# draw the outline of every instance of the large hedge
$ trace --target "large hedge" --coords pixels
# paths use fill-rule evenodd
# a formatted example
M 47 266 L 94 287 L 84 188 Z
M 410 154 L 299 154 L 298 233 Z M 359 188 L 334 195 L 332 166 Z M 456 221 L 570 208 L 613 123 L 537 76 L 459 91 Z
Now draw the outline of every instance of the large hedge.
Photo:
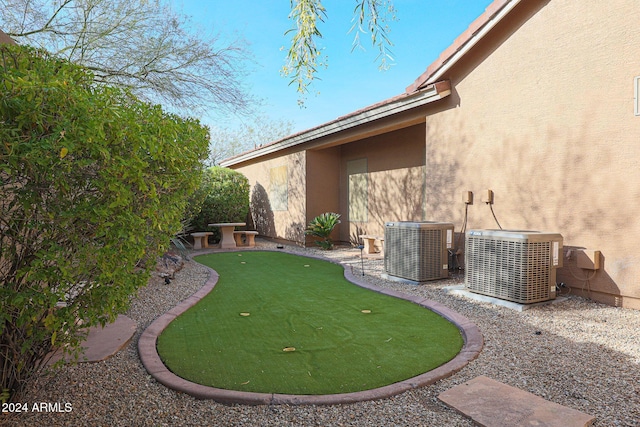
M 83 328 L 110 321 L 127 308 L 131 295 L 148 280 L 149 270 L 180 228 L 187 200 L 200 183 L 202 161 L 207 157 L 208 131 L 196 121 L 168 114 L 159 107 L 143 103 L 125 91 L 95 84 L 92 74 L 85 69 L 51 57 L 47 53 L 19 46 L 0 45 L 0 340 L 1 398 L 14 397 L 26 380 L 40 368 L 52 350 L 62 348 L 73 353 L 84 334 Z
M 196 231 L 210 231 L 214 233 L 214 239 L 219 238 L 219 229 L 207 227 L 210 223 L 233 222 L 245 222 L 249 211 L 249 199 L 250 187 L 247 178 L 242 174 L 231 169 L 215 166 L 206 170 L 203 176 L 201 184 L 193 199 L 198 212 L 191 221 L 191 227 Z

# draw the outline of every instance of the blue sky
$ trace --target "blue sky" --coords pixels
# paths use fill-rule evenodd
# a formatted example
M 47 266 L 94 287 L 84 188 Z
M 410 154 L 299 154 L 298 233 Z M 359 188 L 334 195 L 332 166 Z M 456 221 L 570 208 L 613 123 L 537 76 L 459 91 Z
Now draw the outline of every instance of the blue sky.
M 324 0 L 328 18 L 320 28 L 324 38 L 318 42 L 328 57 L 328 69 L 320 69 L 318 76 L 321 80 L 314 83 L 306 97 L 304 109 L 298 106 L 299 96 L 294 85 L 289 86 L 289 80 L 280 75 L 291 38 L 284 33 L 293 26 L 288 17 L 290 10 L 290 0 L 267 1 L 251 0 L 236 1 L 222 0 L 173 0 L 176 10 L 190 16 L 195 23 L 227 40 L 241 38 L 245 40 L 254 62 L 248 65 L 250 73 L 244 80 L 248 89 L 264 103 L 258 112 L 269 119 L 292 121 L 295 132 L 322 124 L 343 115 L 402 93 L 474 19 L 482 13 L 493 0 L 397 0 L 393 2 L 397 19 L 389 23 L 394 64 L 388 71 L 379 71 L 377 61 L 378 49 L 370 45 L 367 35 L 362 40 L 366 51 L 352 50 L 353 34 L 349 34 L 356 0 Z M 249 119 L 228 116 L 223 118 L 201 117 L 202 122 L 213 127 L 221 123 L 231 128 Z

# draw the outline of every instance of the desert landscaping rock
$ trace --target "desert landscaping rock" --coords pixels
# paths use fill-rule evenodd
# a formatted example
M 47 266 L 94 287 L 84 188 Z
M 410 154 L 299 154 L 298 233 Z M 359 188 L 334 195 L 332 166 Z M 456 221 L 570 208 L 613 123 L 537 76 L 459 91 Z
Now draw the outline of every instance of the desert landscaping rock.
M 150 376 L 141 363 L 137 350 L 139 336 L 154 320 L 200 289 L 209 275 L 203 266 L 187 260 L 169 284 L 156 275 L 132 300 L 131 309 L 125 314 L 138 323 L 138 330 L 129 344 L 115 356 L 102 362 L 67 366 L 32 383 L 21 399 L 25 403 L 50 402 L 71 403 L 71 412 L 32 412 L 0 415 L 0 424 L 15 426 L 70 426 L 89 425 L 112 426 L 268 426 L 473 426 L 473 422 L 438 400 L 438 394 L 482 375 L 595 417 L 595 426 L 637 426 L 640 418 L 640 311 L 611 307 L 569 295 L 566 301 L 521 312 L 444 293 L 442 288 L 463 282 L 462 275 L 417 286 L 382 280 L 383 262 L 380 257 L 364 260 L 365 280 L 377 286 L 435 301 L 461 314 L 477 325 L 484 336 L 484 346 L 480 355 L 457 373 L 430 386 L 414 389 L 390 398 L 339 405 L 307 406 L 277 405 L 231 405 L 202 400 L 168 389 Z M 360 250 L 342 247 L 330 252 L 284 245 L 282 250 L 316 255 L 346 262 L 354 275 L 361 275 Z M 276 249 L 276 243 L 256 239 L 256 248 Z

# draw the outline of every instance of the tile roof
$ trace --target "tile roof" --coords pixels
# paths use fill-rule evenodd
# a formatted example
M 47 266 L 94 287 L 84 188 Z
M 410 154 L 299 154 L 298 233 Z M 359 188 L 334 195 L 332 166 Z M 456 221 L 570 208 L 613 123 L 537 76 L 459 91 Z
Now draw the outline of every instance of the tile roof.
M 220 163 L 224 166 L 230 166 L 241 162 L 322 137 L 351 127 L 356 124 L 360 125 L 365 121 L 372 121 L 380 117 L 380 112 L 386 113 L 389 109 L 393 109 L 394 104 L 405 104 L 420 92 L 433 90 L 437 94 L 442 92 L 442 98 L 450 93 L 450 82 L 441 74 L 455 63 L 492 28 L 522 0 L 494 0 L 476 20 L 439 56 L 413 84 L 407 87 L 404 93 L 371 105 L 315 127 L 297 133 L 226 159 Z M 438 97 L 431 97 L 428 102 L 438 99 Z
M 282 139 L 260 146 L 248 151 L 223 160 L 220 164 L 226 167 L 287 148 L 337 134 L 344 131 L 356 128 L 365 124 L 422 106 L 449 96 L 451 92 L 450 82 L 445 80 L 430 84 L 412 93 L 404 93 L 342 116 L 318 126 L 288 136 Z

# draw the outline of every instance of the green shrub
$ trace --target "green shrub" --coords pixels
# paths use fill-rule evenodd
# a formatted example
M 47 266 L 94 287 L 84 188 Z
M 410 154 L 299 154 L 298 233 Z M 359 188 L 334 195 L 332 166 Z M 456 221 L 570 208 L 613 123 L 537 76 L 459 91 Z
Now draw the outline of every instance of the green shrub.
M 324 213 L 311 220 L 304 234 L 316 236 L 321 239 L 314 242 L 324 249 L 329 250 L 333 248 L 333 242 L 330 236 L 335 227 L 336 226 L 341 223 L 339 214 L 335 213 Z
M 231 169 L 215 166 L 206 170 L 204 174 L 199 188 L 192 198 L 192 202 L 198 211 L 191 221 L 191 228 L 195 231 L 210 231 L 214 233 L 213 239 L 219 239 L 219 229 L 207 227 L 210 223 L 233 222 L 245 222 L 249 211 L 249 183 L 247 178 L 242 174 Z
M 202 170 L 201 163 L 207 156 L 208 131 L 196 121 L 167 114 L 160 107 L 143 103 L 124 90 L 95 85 L 92 74 L 85 69 L 51 57 L 46 53 L 19 46 L 0 45 L 0 235 L 0 390 L 5 400 L 9 394 L 14 398 L 25 382 L 39 370 L 53 350 L 60 348 L 75 355 L 86 328 L 111 321 L 127 308 L 132 294 L 148 280 L 150 268 L 167 247 L 170 239 L 180 228 L 188 196 L 197 188 Z

